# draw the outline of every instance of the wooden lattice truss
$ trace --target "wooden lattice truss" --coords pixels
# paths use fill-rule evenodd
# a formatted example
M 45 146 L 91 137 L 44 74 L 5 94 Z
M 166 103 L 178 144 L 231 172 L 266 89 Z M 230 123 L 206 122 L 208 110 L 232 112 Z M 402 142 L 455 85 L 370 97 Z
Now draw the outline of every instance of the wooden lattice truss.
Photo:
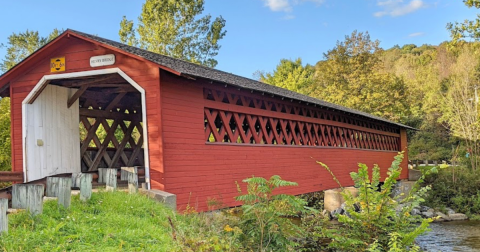
M 333 112 L 320 109 L 313 109 L 306 106 L 296 105 L 286 102 L 279 102 L 269 98 L 260 99 L 240 93 L 236 93 L 211 89 L 204 89 L 205 107 L 204 111 L 205 125 L 205 141 L 210 142 L 216 142 L 246 144 L 299 145 L 370 149 L 392 151 L 398 151 L 400 138 L 397 128 L 355 118 Z
M 143 133 L 141 99 L 140 93 L 120 76 L 117 74 L 108 74 L 110 75 L 99 76 L 80 79 L 75 79 L 63 80 L 49 83 L 77 89 L 69 100 L 68 106 L 71 106 L 77 99 L 79 100 L 80 140 L 81 147 L 82 171 L 93 171 L 103 167 L 119 168 L 123 166 L 144 166 L 143 151 Z

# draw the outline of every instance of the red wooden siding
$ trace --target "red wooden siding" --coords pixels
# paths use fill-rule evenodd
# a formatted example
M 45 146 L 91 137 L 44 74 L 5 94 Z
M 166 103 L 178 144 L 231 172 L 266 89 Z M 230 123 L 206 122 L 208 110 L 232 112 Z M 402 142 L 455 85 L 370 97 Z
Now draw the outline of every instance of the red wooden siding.
M 62 38 L 55 47 L 55 50 L 50 50 L 44 51 L 29 60 L 26 65 L 21 66 L 22 68 L 15 70 L 20 72 L 11 82 L 12 140 L 13 171 L 22 171 L 23 167 L 22 140 L 22 102 L 28 94 L 43 76 L 52 74 L 49 66 L 50 58 L 61 56 L 65 56 L 66 62 L 66 71 L 59 73 L 64 73 L 86 71 L 117 67 L 123 71 L 137 83 L 146 91 L 146 113 L 148 122 L 148 126 L 151 176 L 153 185 L 157 188 L 163 188 L 163 168 L 161 135 L 160 110 L 160 104 L 159 69 L 155 64 L 138 60 L 114 51 L 109 50 L 101 46 L 71 36 Z M 115 54 L 116 60 L 115 65 L 91 68 L 89 62 L 90 57 L 100 55 L 109 54 L 111 53 Z
M 259 94 L 247 92 L 243 93 L 235 89 L 222 85 L 184 79 L 162 71 L 161 78 L 164 149 L 165 184 L 166 190 L 177 195 L 177 201 L 180 209 L 188 204 L 202 210 L 207 209 L 207 201 L 214 198 L 221 201 L 228 206 L 239 205 L 233 198 L 238 195 L 235 183 L 253 175 L 267 177 L 277 174 L 288 180 L 298 182 L 299 187 L 288 189 L 289 193 L 298 194 L 338 187 L 327 172 L 314 162 L 321 161 L 330 166 L 335 174 L 344 186 L 353 184 L 348 173 L 357 169 L 358 161 L 371 166 L 375 163 L 381 165 L 383 177 L 397 151 L 359 149 L 362 143 L 347 143 L 338 138 L 339 146 L 324 146 L 307 134 L 297 137 L 305 140 L 290 140 L 296 144 L 289 144 L 274 134 L 274 130 L 264 133 L 253 128 L 249 138 L 246 130 L 233 131 L 226 128 L 216 127 L 212 121 L 215 116 L 222 121 L 233 122 L 246 114 L 253 114 L 259 117 L 293 119 L 298 123 L 304 121 L 320 122 L 344 129 L 353 129 L 371 134 L 393 137 L 397 140 L 388 148 L 397 150 L 406 146 L 406 137 L 399 129 L 391 128 L 369 121 L 365 122 L 343 114 L 333 114 L 331 121 L 328 111 L 323 119 L 303 116 L 298 113 L 281 113 L 281 110 L 273 111 L 264 105 L 258 105 L 248 102 L 238 103 L 242 95 L 255 98 L 258 102 L 262 100 L 288 104 L 280 99 L 263 96 Z M 211 100 L 205 90 L 216 90 L 225 91 L 224 97 L 219 91 Z M 207 143 L 214 127 L 218 129 L 216 141 Z M 384 148 L 386 144 L 373 141 L 371 149 Z M 228 92 L 237 94 L 238 100 L 226 98 Z M 278 140 L 278 144 L 273 144 L 274 139 Z M 402 177 L 407 177 L 404 170 Z M 243 104 L 253 104 L 249 106 L 243 106 Z M 257 140 L 252 136 L 257 134 Z M 402 164 L 406 167 L 406 161 Z

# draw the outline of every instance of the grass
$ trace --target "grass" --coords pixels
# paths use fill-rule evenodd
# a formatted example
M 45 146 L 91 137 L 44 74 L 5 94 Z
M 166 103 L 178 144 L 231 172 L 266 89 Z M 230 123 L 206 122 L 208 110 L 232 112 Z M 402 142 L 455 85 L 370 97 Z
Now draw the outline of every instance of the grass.
M 71 208 L 67 209 L 57 205 L 57 201 L 49 201 L 44 204 L 43 214 L 34 217 L 26 212 L 9 215 L 9 233 L 0 238 L 0 251 L 181 251 L 172 237 L 172 233 L 168 220 L 168 216 L 175 216 L 173 211 L 156 202 L 141 195 L 132 195 L 122 192 L 100 192 L 93 194 L 91 200 L 85 203 L 80 201 L 78 196 L 73 196 Z

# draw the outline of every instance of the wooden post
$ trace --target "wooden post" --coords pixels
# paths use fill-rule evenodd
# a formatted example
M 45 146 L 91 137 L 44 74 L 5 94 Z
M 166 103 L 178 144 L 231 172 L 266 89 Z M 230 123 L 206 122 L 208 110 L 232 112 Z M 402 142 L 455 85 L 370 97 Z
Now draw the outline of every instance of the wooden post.
M 130 194 L 137 193 L 138 191 L 138 171 L 137 167 L 122 167 L 122 170 L 125 170 L 128 174 L 128 189 Z
M 8 199 L 2 199 L 4 198 L 0 199 L 0 235 L 3 233 L 8 233 L 8 219 L 7 215 L 8 205 Z
M 96 182 L 101 183 L 105 183 L 105 175 L 108 168 L 98 168 L 98 181 Z
M 14 184 L 12 187 L 12 208 L 17 209 L 26 209 L 26 205 L 27 191 L 26 185 L 22 184 Z
M 80 178 L 80 199 L 81 201 L 85 201 L 91 198 L 92 192 L 92 177 L 93 177 L 91 173 L 83 173 L 81 177 Z
M 428 160 L 424 160 L 425 167 L 426 166 L 430 165 L 429 164 Z
M 416 160 L 416 164 L 415 168 L 418 169 L 419 169 L 419 160 Z
M 434 166 L 438 166 L 438 161 L 436 159 L 434 162 Z
M 115 168 L 107 168 L 105 171 L 105 177 L 104 177 L 106 185 L 106 191 L 115 191 L 117 187 L 117 169 Z
M 127 181 L 128 179 L 128 171 L 123 168 L 127 168 L 127 169 L 131 167 L 121 167 L 121 176 L 120 180 L 123 181 Z
M 81 178 L 83 173 L 72 173 L 72 188 L 80 188 Z
M 58 177 L 47 177 L 47 181 L 46 196 L 49 197 L 58 197 L 59 181 L 60 178 Z
M 70 207 L 71 199 L 71 189 L 72 179 L 69 177 L 59 177 L 58 184 L 58 190 L 57 194 L 58 200 L 58 205 L 61 205 L 65 207 L 65 208 L 69 208 Z
M 14 184 L 12 188 L 12 208 L 23 209 L 27 209 L 31 214 L 36 215 L 42 213 L 43 209 L 43 203 L 44 185 L 30 184 Z

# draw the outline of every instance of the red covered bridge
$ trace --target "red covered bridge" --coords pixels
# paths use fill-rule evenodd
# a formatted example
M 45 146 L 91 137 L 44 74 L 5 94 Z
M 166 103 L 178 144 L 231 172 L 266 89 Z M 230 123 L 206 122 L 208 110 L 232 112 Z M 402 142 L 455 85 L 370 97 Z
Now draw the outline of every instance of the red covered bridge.
M 276 174 L 287 180 L 298 182 L 299 187 L 287 189 L 289 193 L 300 194 L 337 187 L 328 173 L 316 164 L 315 159 L 327 163 L 345 186 L 353 184 L 348 173 L 357 169 L 357 163 L 379 164 L 384 174 L 398 151 L 405 150 L 407 145 L 406 126 L 364 113 L 235 75 L 157 54 L 102 38 L 71 30 L 66 31 L 0 77 L 0 97 L 11 97 L 12 155 L 13 171 L 23 171 L 25 182 L 60 173 L 96 171 L 99 167 L 146 166 L 146 179 L 150 187 L 176 194 L 179 208 L 189 204 L 203 210 L 207 209 L 207 201 L 215 199 L 229 206 L 237 205 L 233 197 L 237 195 L 235 183 L 253 175 L 267 177 Z M 407 177 L 405 168 L 401 178 Z

